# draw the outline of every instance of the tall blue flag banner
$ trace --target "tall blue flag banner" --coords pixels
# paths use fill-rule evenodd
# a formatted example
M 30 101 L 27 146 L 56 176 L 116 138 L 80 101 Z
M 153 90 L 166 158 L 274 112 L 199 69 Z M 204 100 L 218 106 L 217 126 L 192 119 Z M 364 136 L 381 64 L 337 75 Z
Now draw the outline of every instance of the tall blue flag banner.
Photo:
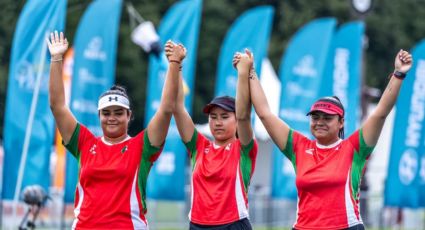
M 47 1 L 29 0 L 24 7 L 18 21 L 13 41 L 6 104 L 4 130 L 4 149 L 5 153 L 3 175 L 2 198 L 8 200 L 14 199 L 15 187 L 22 188 L 28 185 L 37 184 L 47 190 L 50 184 L 49 171 L 50 157 L 54 132 L 54 120 L 50 111 L 48 99 L 49 59 L 45 39 L 49 32 L 56 30 L 63 30 L 65 22 L 66 10 L 66 1 L 58 0 Z M 24 170 L 21 178 L 22 184 L 17 186 L 18 174 L 20 170 Z M 27 154 L 23 153 L 26 138 L 27 142 Z M 22 169 L 20 169 L 21 158 L 25 160 Z M 29 134 L 29 139 L 25 137 Z
M 185 107 L 190 114 L 192 104 L 196 61 L 196 54 L 201 17 L 202 4 L 202 0 L 184 0 L 173 5 L 167 12 L 162 20 L 158 31 L 162 45 L 169 39 L 182 44 L 187 48 L 187 54 L 183 66 L 183 74 L 185 97 Z M 181 201 L 185 199 L 184 187 L 185 185 L 185 168 L 187 153 L 186 149 L 180 138 L 174 119 L 172 119 L 163 151 L 158 160 L 154 165 L 149 176 L 147 188 L 147 196 L 154 199 Z M 149 70 L 147 94 L 145 124 L 147 125 L 158 108 L 161 98 L 162 90 L 165 79 L 168 64 L 164 53 L 161 53 L 159 57 L 150 54 L 149 63 Z
M 70 104 L 71 110 L 78 121 L 86 126 L 97 136 L 102 135 L 97 108 L 97 102 L 100 95 L 112 86 L 115 80 L 116 52 L 119 24 L 122 5 L 122 0 L 96 0 L 89 5 L 79 24 L 74 41 L 74 59 L 73 76 L 71 86 L 71 97 Z M 65 179 L 65 203 L 73 202 L 75 190 L 78 179 L 78 163 L 74 157 L 68 153 L 67 155 Z
M 412 54 L 414 62 L 412 67 L 403 83 L 396 105 L 396 110 L 388 171 L 385 187 L 384 198 L 384 203 L 386 206 L 407 207 L 412 208 L 425 207 L 425 155 L 424 151 L 425 147 L 425 121 L 424 117 L 425 107 L 425 40 L 423 40 L 413 49 Z
M 345 130 L 345 136 L 348 136 L 352 133 L 359 127 L 361 112 L 360 102 L 361 80 L 362 41 L 364 34 L 364 22 L 350 22 L 341 26 L 335 34 L 333 39 L 332 46 L 327 64 L 327 68 L 323 77 L 320 97 L 325 96 L 334 95 L 338 96 L 345 108 L 345 122 L 344 126 Z
M 336 23 L 335 18 L 325 18 L 312 21 L 299 30 L 293 37 L 290 42 L 282 59 L 280 70 L 280 77 L 282 86 L 281 101 L 279 113 L 279 118 L 288 123 L 290 127 L 302 133 L 308 137 L 311 137 L 309 130 L 309 120 L 306 114 L 318 96 L 323 94 L 321 91 L 322 79 L 332 40 Z M 295 183 L 295 174 L 291 163 L 275 145 L 273 150 L 272 183 L 272 197 L 276 198 L 297 199 L 297 194 Z
M 232 65 L 233 54 L 238 51 L 242 53 L 246 47 L 251 50 L 255 56 L 255 61 L 254 66 L 259 74 L 261 71 L 261 64 L 267 53 L 273 19 L 274 11 L 273 7 L 269 6 L 260 6 L 249 10 L 237 18 L 227 33 L 222 45 L 218 61 L 216 87 L 215 92 L 215 96 L 221 96 L 226 95 L 234 97 L 236 96 L 237 81 L 237 72 Z

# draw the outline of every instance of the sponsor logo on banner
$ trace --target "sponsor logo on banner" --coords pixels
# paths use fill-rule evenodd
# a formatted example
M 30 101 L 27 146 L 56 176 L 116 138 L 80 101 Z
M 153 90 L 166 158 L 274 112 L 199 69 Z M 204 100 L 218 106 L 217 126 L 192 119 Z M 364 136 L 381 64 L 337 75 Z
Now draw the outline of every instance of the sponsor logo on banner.
M 296 82 L 288 82 L 288 83 L 286 86 L 286 91 L 289 95 L 294 97 L 301 96 L 305 97 L 306 98 L 314 98 L 316 95 L 317 94 L 313 91 L 307 91 L 301 86 Z
M 406 135 L 405 144 L 407 148 L 403 153 L 400 160 L 399 165 L 399 176 L 401 183 L 407 185 L 411 184 L 414 180 L 419 166 L 419 158 L 416 150 L 420 145 L 420 141 L 422 129 L 422 124 L 424 119 L 425 101 L 425 60 L 418 60 L 418 65 L 416 71 L 416 78 L 414 82 L 413 89 L 413 93 L 411 99 L 410 111 L 408 119 L 408 125 L 406 131 Z
M 333 91 L 336 96 L 338 96 L 344 106 L 348 106 L 348 98 L 347 93 L 348 93 L 349 71 L 349 63 L 350 53 L 348 49 L 342 48 L 337 48 L 336 51 L 335 55 L 334 62 L 333 83 Z
M 303 56 L 296 66 L 293 67 L 293 73 L 301 77 L 310 77 L 312 78 L 317 77 L 317 71 L 314 67 L 314 57 L 311 55 L 306 55 L 304 56 Z
M 400 180 L 404 185 L 408 185 L 412 183 L 414 181 L 416 172 L 418 168 L 418 158 L 417 154 L 415 150 L 408 148 L 403 154 L 400 160 L 399 167 L 399 176 Z
M 419 147 L 420 140 L 422 127 L 422 122 L 424 118 L 425 108 L 425 60 L 419 60 L 417 69 L 416 74 L 416 79 L 414 83 L 413 90 L 413 94 L 411 100 L 410 112 L 408 120 L 408 126 L 406 130 L 406 137 L 405 142 L 406 146 L 415 148 Z
M 90 41 L 87 47 L 84 51 L 84 57 L 91 60 L 105 61 L 107 57 L 106 52 L 102 50 L 103 41 L 101 37 L 97 36 L 94 36 Z
M 309 122 L 307 118 L 306 120 L 306 113 L 303 111 L 299 109 L 294 108 L 292 109 L 281 109 L 279 115 L 284 118 L 287 119 L 294 121 L 301 122 Z
M 419 175 L 421 180 L 420 181 L 421 184 L 425 184 L 425 153 L 422 157 L 420 167 Z
M 32 93 L 34 90 L 36 82 L 36 78 L 37 78 L 36 74 L 38 70 L 37 66 L 41 66 L 39 65 L 35 66 L 31 63 L 25 60 L 21 61 L 19 61 L 17 65 L 15 77 L 14 79 L 18 82 L 18 87 L 22 90 L 28 91 L 28 92 Z M 47 94 L 48 90 L 48 78 L 49 80 L 48 73 L 45 71 L 49 68 L 45 68 L 42 74 L 41 79 L 40 86 L 39 84 L 40 89 L 40 93 Z
M 107 79 L 104 77 L 99 76 L 97 77 L 95 76 L 90 73 L 89 69 L 85 68 L 80 68 L 78 71 L 81 82 L 82 81 L 86 83 L 95 84 L 99 85 L 106 86 L 107 82 L 106 83 Z
M 93 100 L 89 100 L 79 99 L 78 100 L 74 100 L 72 103 L 72 109 L 73 111 L 81 113 L 96 114 L 98 113 L 96 101 L 95 103 Z

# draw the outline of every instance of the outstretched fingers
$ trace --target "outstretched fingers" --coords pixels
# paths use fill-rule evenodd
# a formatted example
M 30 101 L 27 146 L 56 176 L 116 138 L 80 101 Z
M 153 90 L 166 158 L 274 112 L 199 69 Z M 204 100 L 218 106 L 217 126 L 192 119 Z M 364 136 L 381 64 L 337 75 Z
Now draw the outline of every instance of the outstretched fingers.
M 55 42 L 59 42 L 60 40 L 59 41 L 59 36 L 58 31 L 55 31 L 54 34 L 55 34 L 54 39 L 55 37 Z
M 63 32 L 60 32 L 60 38 L 59 39 L 61 40 L 58 40 L 62 43 L 64 43 L 64 36 Z
M 52 31 L 50 34 L 50 38 L 51 44 L 55 44 L 55 39 L 54 34 Z

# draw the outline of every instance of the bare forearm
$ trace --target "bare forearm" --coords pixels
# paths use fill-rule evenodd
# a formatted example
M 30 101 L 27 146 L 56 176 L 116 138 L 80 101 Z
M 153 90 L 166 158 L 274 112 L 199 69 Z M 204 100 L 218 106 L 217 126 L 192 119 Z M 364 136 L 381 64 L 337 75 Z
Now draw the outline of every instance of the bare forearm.
M 395 104 L 401 88 L 402 80 L 398 79 L 392 76 L 381 98 L 378 103 L 377 107 L 373 115 L 378 117 L 382 119 L 385 119 L 388 115 Z
M 236 118 L 239 120 L 250 120 L 251 111 L 250 106 L 251 108 L 251 102 L 249 97 L 250 91 L 249 93 L 249 88 L 248 79 L 249 71 L 243 70 L 239 70 L 238 73 L 237 93 L 236 96 Z
M 177 63 L 171 62 L 170 64 L 169 62 L 169 67 L 167 72 L 167 76 L 164 84 L 164 88 L 162 94 L 160 108 L 162 111 L 168 114 L 172 114 L 173 111 L 175 107 L 175 98 L 177 97 L 178 89 L 179 66 L 179 64 Z
M 50 107 L 54 110 L 58 108 L 66 106 L 65 99 L 64 86 L 62 76 L 62 61 L 52 61 L 50 67 L 49 91 L 50 98 L 49 96 Z
M 184 103 L 184 96 L 183 77 L 180 71 L 179 78 L 179 86 L 177 98 L 176 107 L 173 113 L 178 130 L 181 137 L 181 138 L 185 143 L 190 141 L 192 137 L 193 133 L 195 129 L 195 126 L 192 120 L 192 119 L 186 109 Z
M 250 80 L 249 85 L 251 97 L 251 101 L 257 114 L 259 117 L 261 119 L 265 117 L 269 114 L 271 113 L 270 107 L 269 107 L 267 99 L 263 89 L 262 88 L 258 78 L 254 77 L 249 79 Z

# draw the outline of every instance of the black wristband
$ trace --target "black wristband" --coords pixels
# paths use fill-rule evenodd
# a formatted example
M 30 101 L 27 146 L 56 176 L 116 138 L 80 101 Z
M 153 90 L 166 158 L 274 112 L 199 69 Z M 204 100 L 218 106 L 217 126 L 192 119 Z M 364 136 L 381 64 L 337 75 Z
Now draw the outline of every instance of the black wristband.
M 405 76 L 406 78 L 406 73 L 405 73 L 398 71 L 394 71 L 393 76 L 394 76 L 399 79 L 402 80 L 404 80 Z

